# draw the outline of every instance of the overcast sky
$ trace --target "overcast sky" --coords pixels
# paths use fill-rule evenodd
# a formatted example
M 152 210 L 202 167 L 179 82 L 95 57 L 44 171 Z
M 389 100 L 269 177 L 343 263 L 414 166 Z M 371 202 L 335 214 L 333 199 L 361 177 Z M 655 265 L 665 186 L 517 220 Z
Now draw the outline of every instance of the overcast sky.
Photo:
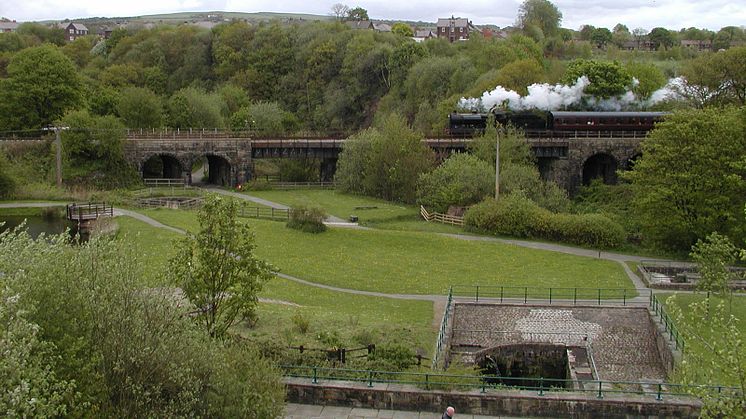
M 419 0 L 397 1 L 385 0 L 333 1 L 293 0 L 289 1 L 255 0 L 61 0 L 0 0 L 0 16 L 21 21 L 92 17 L 96 16 L 117 17 L 188 11 L 283 12 L 291 12 L 329 15 L 332 4 L 339 2 L 367 9 L 372 19 L 436 21 L 440 17 L 468 17 L 474 24 L 494 24 L 504 27 L 514 23 L 521 0 L 468 0 L 456 2 L 452 0 Z M 691 26 L 716 30 L 724 26 L 746 26 L 746 0 L 557 0 L 553 2 L 563 14 L 562 27 L 577 29 L 584 24 L 611 28 L 617 23 L 624 23 L 631 30 L 638 27 L 649 29 L 660 26 L 676 30 Z

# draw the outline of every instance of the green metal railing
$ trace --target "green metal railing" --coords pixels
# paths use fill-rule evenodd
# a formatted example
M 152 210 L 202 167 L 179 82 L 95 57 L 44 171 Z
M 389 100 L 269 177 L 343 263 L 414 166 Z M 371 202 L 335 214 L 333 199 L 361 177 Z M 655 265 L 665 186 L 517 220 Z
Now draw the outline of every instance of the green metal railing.
M 453 301 L 452 287 L 449 287 L 449 293 L 448 291 L 447 301 L 438 336 L 436 343 L 436 349 L 432 359 L 432 369 L 438 368 L 438 363 L 445 347 L 445 341 L 447 337 L 447 331 L 450 313 L 450 309 Z
M 659 300 L 657 296 L 651 293 L 649 299 L 649 304 L 651 309 L 660 320 L 663 326 L 665 331 L 668 335 L 670 340 L 676 343 L 675 344 L 676 349 L 683 350 L 685 345 L 684 339 L 680 334 L 670 316 L 666 313 L 664 304 Z
M 527 287 L 484 285 L 454 285 L 452 289 L 453 294 L 462 297 L 473 298 L 475 302 L 484 301 L 495 302 L 528 303 L 532 301 L 540 301 L 544 304 L 576 304 L 586 305 L 590 304 L 599 305 L 620 305 L 625 306 L 634 304 L 643 305 L 648 304 L 644 299 L 636 299 L 643 291 L 634 289 L 618 288 L 546 287 Z
M 308 379 L 315 385 L 325 381 L 342 381 L 363 383 L 368 387 L 373 387 L 377 384 L 402 384 L 418 386 L 428 390 L 434 389 L 479 390 L 484 393 L 488 390 L 522 390 L 535 391 L 541 396 L 548 393 L 577 392 L 591 394 L 600 399 L 612 394 L 632 394 L 655 397 L 656 400 L 662 400 L 666 397 L 690 395 L 697 391 L 710 391 L 714 393 L 740 395 L 740 391 L 737 387 L 693 385 L 638 381 L 578 380 L 535 377 L 508 377 L 481 375 L 462 375 L 439 373 L 400 372 L 373 370 L 331 368 L 307 366 L 286 366 L 280 366 L 285 377 Z

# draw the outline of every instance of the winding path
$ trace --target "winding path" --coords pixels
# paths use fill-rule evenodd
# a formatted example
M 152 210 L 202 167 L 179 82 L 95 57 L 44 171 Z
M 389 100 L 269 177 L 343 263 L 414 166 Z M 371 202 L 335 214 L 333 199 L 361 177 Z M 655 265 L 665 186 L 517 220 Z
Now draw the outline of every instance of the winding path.
M 605 252 L 597 250 L 579 248 L 555 244 L 461 234 L 443 233 L 437 233 L 444 236 L 460 240 L 497 242 L 512 245 L 535 249 L 614 261 L 620 264 L 638 292 L 646 292 L 650 290 L 624 261 L 632 261 L 651 260 L 639 256 Z M 389 298 L 406 300 L 429 301 L 434 304 L 434 314 L 433 325 L 438 325 L 445 309 L 446 299 L 445 295 L 407 294 L 394 294 L 336 287 L 309 281 L 276 271 L 276 276 L 302 284 L 332 291 L 379 298 Z M 164 224 L 150 217 L 135 211 L 115 207 L 114 212 L 115 216 L 129 216 L 154 227 L 168 230 L 180 234 L 187 234 L 184 230 Z M 279 209 L 287 209 L 287 206 L 248 195 L 215 188 L 206 188 L 209 191 Z M 22 203 L 0 203 L 0 208 L 29 207 L 43 207 L 64 206 L 66 203 L 54 202 L 42 202 Z M 348 228 L 350 223 L 345 223 L 336 216 L 332 220 L 339 220 L 341 225 L 333 221 L 329 225 Z M 641 295 L 625 302 L 647 302 L 647 297 Z M 371 229 L 367 227 L 359 227 L 365 229 Z M 542 300 L 531 300 L 538 302 Z

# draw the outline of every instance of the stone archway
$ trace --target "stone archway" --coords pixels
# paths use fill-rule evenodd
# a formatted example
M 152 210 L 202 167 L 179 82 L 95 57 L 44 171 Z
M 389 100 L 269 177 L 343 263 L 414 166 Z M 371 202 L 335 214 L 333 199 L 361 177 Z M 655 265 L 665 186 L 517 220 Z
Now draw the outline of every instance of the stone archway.
M 618 160 L 612 155 L 605 153 L 598 153 L 590 157 L 584 162 L 582 170 L 582 184 L 588 186 L 594 178 L 601 178 L 604 184 L 617 184 L 617 176 L 616 172 L 618 168 Z
M 233 186 L 233 168 L 230 161 L 225 157 L 212 154 L 205 155 L 207 161 L 206 170 L 206 181 L 211 184 L 222 186 Z
M 141 168 L 142 178 L 149 178 L 174 179 L 179 179 L 183 177 L 184 169 L 184 165 L 179 159 L 172 155 L 168 154 L 157 154 L 151 156 L 142 163 Z

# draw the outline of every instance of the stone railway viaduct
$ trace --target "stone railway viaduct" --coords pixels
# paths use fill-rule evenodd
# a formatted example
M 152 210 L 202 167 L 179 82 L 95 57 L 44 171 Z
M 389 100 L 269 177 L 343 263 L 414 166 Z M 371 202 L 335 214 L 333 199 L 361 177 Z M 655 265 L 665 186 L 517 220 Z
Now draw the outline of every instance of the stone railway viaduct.
M 182 178 L 191 184 L 192 180 L 191 168 L 199 161 L 206 159 L 210 183 L 221 185 L 235 185 L 251 180 L 254 160 L 266 158 L 314 158 L 320 161 L 320 177 L 323 181 L 332 179 L 340 151 L 345 140 L 338 138 L 305 136 L 269 138 L 255 137 L 249 133 L 209 130 L 183 130 L 179 131 L 128 131 L 125 146 L 125 157 L 147 177 L 150 167 L 156 167 L 161 178 Z M 646 133 L 639 132 L 585 131 L 581 132 L 547 133 L 533 136 L 528 140 L 536 156 L 540 172 L 545 179 L 552 179 L 570 192 L 575 192 L 580 185 L 588 183 L 592 178 L 601 177 L 605 183 L 616 183 L 616 170 L 630 168 L 641 152 L 640 144 Z M 465 152 L 471 139 L 442 137 L 424 139 L 441 159 L 455 152 Z

